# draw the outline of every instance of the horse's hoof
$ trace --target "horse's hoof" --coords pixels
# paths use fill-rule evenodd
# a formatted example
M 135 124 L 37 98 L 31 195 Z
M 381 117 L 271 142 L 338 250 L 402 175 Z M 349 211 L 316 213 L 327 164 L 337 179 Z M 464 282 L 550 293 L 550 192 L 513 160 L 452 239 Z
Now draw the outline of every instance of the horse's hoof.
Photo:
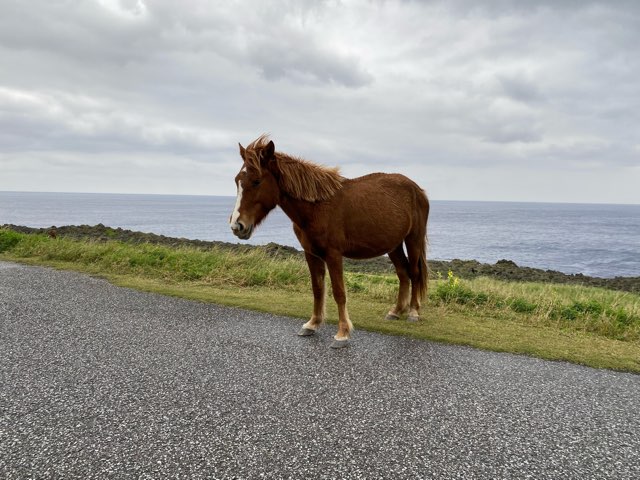
M 416 323 L 419 322 L 420 319 L 419 316 L 415 315 L 411 315 L 407 317 L 407 321 L 412 323 Z
M 350 342 L 349 338 L 344 340 L 334 340 L 330 346 L 333 349 L 339 349 L 347 347 L 350 343 Z
M 400 319 L 400 316 L 390 312 L 386 315 L 385 320 L 391 320 L 389 321 L 398 320 Z
M 316 332 L 315 330 L 304 327 L 303 327 L 299 330 L 298 335 L 299 336 L 311 336 L 315 334 Z

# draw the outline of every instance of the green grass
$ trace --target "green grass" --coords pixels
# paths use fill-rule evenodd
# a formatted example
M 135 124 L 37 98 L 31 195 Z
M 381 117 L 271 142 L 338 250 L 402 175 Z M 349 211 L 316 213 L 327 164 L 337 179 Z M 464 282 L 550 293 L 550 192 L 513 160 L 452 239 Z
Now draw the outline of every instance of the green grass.
M 487 278 L 462 281 L 452 272 L 431 281 L 429 299 L 423 306 L 422 321 L 417 324 L 383 321 L 384 316 L 395 301 L 397 282 L 396 276 L 346 272 L 345 281 L 349 294 L 349 312 L 356 328 L 508 352 L 527 354 L 547 359 L 562 360 L 593 366 L 640 373 L 640 295 L 610 290 L 570 285 L 512 282 L 503 282 Z M 75 270 L 101 276 L 119 285 L 165 294 L 276 313 L 306 320 L 311 313 L 312 301 L 309 277 L 305 261 L 296 257 L 275 257 L 260 249 L 238 252 L 223 248 L 203 249 L 181 247 L 177 248 L 148 244 L 132 244 L 115 241 L 100 242 L 71 240 L 63 238 L 53 239 L 43 235 L 28 235 L 0 229 L 0 258 L 10 260 Z M 335 323 L 337 316 L 334 302 L 328 298 L 328 323 Z

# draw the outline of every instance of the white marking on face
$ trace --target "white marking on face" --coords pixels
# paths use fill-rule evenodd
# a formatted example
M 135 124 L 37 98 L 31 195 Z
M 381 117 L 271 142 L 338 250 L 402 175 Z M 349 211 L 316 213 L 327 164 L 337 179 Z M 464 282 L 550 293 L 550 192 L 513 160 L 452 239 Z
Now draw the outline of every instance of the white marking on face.
M 242 184 L 240 179 L 238 185 L 237 196 L 235 205 L 230 221 L 230 225 L 234 225 L 238 221 L 240 214 L 239 209 L 241 204 L 242 196 Z M 246 172 L 246 167 L 243 167 L 241 172 Z

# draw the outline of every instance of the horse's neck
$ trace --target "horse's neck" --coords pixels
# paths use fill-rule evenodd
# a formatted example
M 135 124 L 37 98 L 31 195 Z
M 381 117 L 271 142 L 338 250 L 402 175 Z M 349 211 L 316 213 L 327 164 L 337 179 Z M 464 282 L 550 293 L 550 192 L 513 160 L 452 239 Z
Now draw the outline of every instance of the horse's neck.
M 302 228 L 306 225 L 308 225 L 313 217 L 314 207 L 314 203 L 303 200 L 295 199 L 286 194 L 281 196 L 279 204 L 280 207 L 291 220 L 295 224 Z

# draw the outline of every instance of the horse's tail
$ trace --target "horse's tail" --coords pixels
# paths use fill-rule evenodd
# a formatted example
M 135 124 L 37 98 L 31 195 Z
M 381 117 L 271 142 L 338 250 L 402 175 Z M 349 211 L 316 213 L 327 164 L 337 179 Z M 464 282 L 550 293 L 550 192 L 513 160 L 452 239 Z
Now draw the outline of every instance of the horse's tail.
M 421 206 L 424 211 L 424 217 L 421 216 L 420 221 L 420 229 L 424 231 L 421 232 L 422 241 L 420 245 L 420 253 L 418 266 L 419 268 L 419 291 L 421 300 L 426 299 L 428 292 L 428 287 L 429 271 L 427 261 L 427 248 L 428 244 L 427 227 L 429 212 L 429 202 L 425 192 L 421 191 L 424 201 Z
M 420 281 L 420 289 L 419 291 L 421 300 L 423 300 L 427 297 L 428 291 L 428 278 L 429 274 L 427 261 L 426 256 L 426 236 L 425 241 L 420 253 L 419 267 Z

